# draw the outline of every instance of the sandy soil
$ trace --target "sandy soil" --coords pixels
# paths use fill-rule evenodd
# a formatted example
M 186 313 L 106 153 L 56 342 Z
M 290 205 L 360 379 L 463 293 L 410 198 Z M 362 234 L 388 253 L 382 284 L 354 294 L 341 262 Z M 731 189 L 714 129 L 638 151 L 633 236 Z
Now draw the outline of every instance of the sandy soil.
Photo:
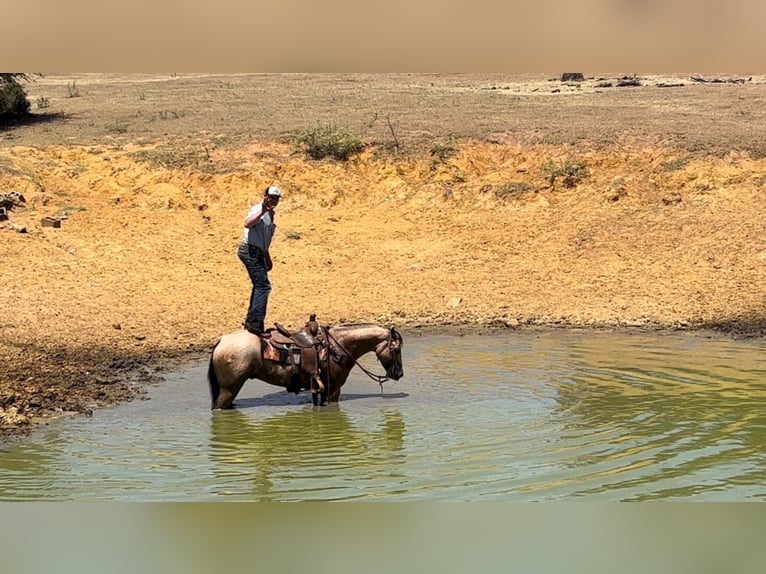
M 759 77 L 743 82 L 699 83 L 687 77 L 641 78 L 641 87 L 616 87 L 620 77 L 587 76 L 586 82 L 565 84 L 556 79 L 426 75 L 376 76 L 137 76 L 47 76 L 26 87 L 38 119 L 0 131 L 0 192 L 19 191 L 28 201 L 0 225 L 0 288 L 4 301 L 0 325 L 0 438 L 23 435 L 39 422 L 67 412 L 83 412 L 136 397 L 173 362 L 204 354 L 219 335 L 240 328 L 251 286 L 235 252 L 245 211 L 268 183 L 284 189 L 273 250 L 272 293 L 267 321 L 298 327 L 313 312 L 326 324 L 363 321 L 397 325 L 407 335 L 435 329 L 599 328 L 712 330 L 760 336 L 766 323 L 764 222 L 766 169 L 766 83 Z M 325 121 L 354 128 L 370 144 L 364 153 L 345 163 L 309 160 L 291 140 L 291 133 Z M 42 217 L 61 217 L 61 228 L 43 227 Z M 204 381 L 193 392 L 208 393 Z

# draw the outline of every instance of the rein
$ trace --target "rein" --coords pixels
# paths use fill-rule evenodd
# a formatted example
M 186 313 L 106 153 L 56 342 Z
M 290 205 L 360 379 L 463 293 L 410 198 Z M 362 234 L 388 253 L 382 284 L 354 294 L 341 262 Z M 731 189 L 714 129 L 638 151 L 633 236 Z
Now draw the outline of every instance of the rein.
M 382 391 L 382 384 L 390 379 L 385 375 L 379 375 L 371 372 L 358 362 L 335 337 L 330 334 L 329 328 L 325 328 L 325 333 L 329 342 L 330 338 L 340 349 L 346 356 L 350 357 L 357 366 L 370 378 L 381 386 L 381 393 Z

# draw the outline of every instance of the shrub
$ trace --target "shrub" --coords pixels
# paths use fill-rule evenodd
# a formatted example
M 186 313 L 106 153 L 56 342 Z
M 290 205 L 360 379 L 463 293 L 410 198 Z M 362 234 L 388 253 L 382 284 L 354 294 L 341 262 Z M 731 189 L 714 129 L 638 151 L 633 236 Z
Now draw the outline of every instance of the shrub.
M 299 134 L 298 141 L 303 145 L 308 156 L 315 160 L 331 157 L 340 161 L 346 161 L 352 156 L 361 152 L 364 148 L 364 144 L 360 137 L 349 131 L 331 124 L 327 124 L 308 129 Z
M 568 188 L 575 187 L 585 176 L 587 172 L 585 164 L 581 162 L 568 159 L 560 163 L 556 163 L 549 159 L 542 167 L 542 171 L 546 176 L 551 187 L 554 187 L 557 179 L 561 178 L 563 185 Z
M 26 97 L 24 89 L 17 83 L 13 82 L 0 84 L 0 122 L 28 114 L 30 109 L 30 104 Z

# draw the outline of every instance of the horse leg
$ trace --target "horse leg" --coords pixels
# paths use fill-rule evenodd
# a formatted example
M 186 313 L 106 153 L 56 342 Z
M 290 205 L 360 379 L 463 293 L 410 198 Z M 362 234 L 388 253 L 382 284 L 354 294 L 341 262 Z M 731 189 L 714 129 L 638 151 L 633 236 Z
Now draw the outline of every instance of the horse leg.
M 247 379 L 247 373 L 235 368 L 235 363 L 224 360 L 219 360 L 214 351 L 210 367 L 210 374 L 217 384 L 217 396 L 213 395 L 213 400 L 212 409 L 228 409 L 233 408 L 233 402 Z
M 213 410 L 222 410 L 229 409 L 233 408 L 233 401 L 235 396 L 230 390 L 222 388 L 220 393 L 215 402 L 213 406 Z
M 328 393 L 327 388 L 320 376 L 315 379 L 317 387 L 316 395 L 318 395 L 319 401 L 319 406 L 325 406 L 327 403 L 327 399 Z
M 339 385 L 335 386 L 335 384 L 330 392 L 326 393 L 326 400 L 330 402 L 330 403 L 339 402 L 341 391 L 341 386 Z
M 342 386 L 346 379 L 348 373 L 345 373 L 345 376 L 334 376 L 325 386 L 323 395 L 324 403 L 333 403 L 339 401 Z
M 322 406 L 326 405 L 327 392 L 326 387 L 320 376 L 311 376 L 310 389 L 312 397 L 312 402 L 314 406 Z
M 218 397 L 213 405 L 213 409 L 229 409 L 233 408 L 233 402 L 247 379 L 241 376 L 239 380 L 235 380 L 228 384 L 221 384 L 221 389 Z
M 309 375 L 309 390 L 311 394 L 312 402 L 313 406 L 320 406 L 321 401 L 320 400 L 322 392 L 324 389 L 324 385 L 321 380 L 320 376 L 314 375 Z

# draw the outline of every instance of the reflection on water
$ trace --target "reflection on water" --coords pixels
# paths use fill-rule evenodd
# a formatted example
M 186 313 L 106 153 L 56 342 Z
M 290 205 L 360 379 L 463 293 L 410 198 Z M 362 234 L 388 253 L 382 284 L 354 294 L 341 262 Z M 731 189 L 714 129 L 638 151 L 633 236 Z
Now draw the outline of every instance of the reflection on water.
M 358 495 L 358 478 L 373 484 L 384 481 L 394 472 L 397 464 L 403 460 L 402 453 L 405 425 L 401 413 L 382 411 L 378 427 L 366 432 L 355 428 L 348 415 L 336 404 L 324 409 L 302 409 L 261 420 L 253 420 L 240 411 L 214 412 L 211 423 L 210 453 L 217 485 L 221 486 L 220 494 L 235 494 L 242 491 L 242 484 L 250 485 L 245 492 L 248 498 L 263 501 L 268 500 L 352 498 Z
M 663 336 L 554 332 L 481 337 L 409 337 L 405 351 L 406 377 L 380 394 L 377 385 L 355 370 L 339 404 L 315 409 L 306 394 L 295 396 L 258 382 L 247 383 L 235 411 L 210 413 L 204 378 L 206 363 L 191 365 L 152 390 L 151 399 L 96 412 L 93 417 L 57 421 L 21 443 L 5 445 L 0 452 L 0 500 L 486 500 L 763 500 L 766 496 L 766 373 L 763 362 L 765 342 L 717 340 L 696 336 Z

